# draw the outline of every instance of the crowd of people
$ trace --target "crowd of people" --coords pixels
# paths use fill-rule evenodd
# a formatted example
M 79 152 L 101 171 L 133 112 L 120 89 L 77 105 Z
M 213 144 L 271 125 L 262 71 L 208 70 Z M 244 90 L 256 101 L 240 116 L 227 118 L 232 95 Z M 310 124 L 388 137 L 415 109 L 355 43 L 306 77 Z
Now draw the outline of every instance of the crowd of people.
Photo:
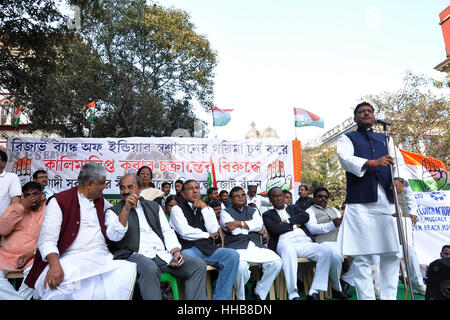
M 354 119 L 358 126 L 356 131 L 342 135 L 337 144 L 337 155 L 346 173 L 347 184 L 346 207 L 344 213 L 328 205 L 329 192 L 325 186 L 317 187 L 310 198 L 308 186 L 302 184 L 298 189 L 299 199 L 293 204 L 292 192 L 275 187 L 268 191 L 268 197 L 258 195 L 256 183 L 249 182 L 246 190 L 239 186 L 228 190 L 208 189 L 206 196 L 202 196 L 199 183 L 193 179 L 163 182 L 160 190 L 154 187 L 151 167 L 142 167 L 136 172 L 124 173 L 119 183 L 121 201 L 113 205 L 102 197 L 106 185 L 106 169 L 97 163 L 86 163 L 80 171 L 76 187 L 54 194 L 47 187 L 48 176 L 45 170 L 34 171 L 33 180 L 21 186 L 17 176 L 4 170 L 8 155 L 0 150 L 0 234 L 2 238 L 0 249 L 0 299 L 131 299 L 138 288 L 141 299 L 161 300 L 161 274 L 168 273 L 185 282 L 183 296 L 187 300 L 206 300 L 206 280 L 207 266 L 213 266 L 217 271 L 212 299 L 229 301 L 235 293 L 236 300 L 245 300 L 249 295 L 255 300 L 265 300 L 280 272 L 284 273 L 288 300 L 300 300 L 301 286 L 305 280 L 298 271 L 298 258 L 306 258 L 315 263 L 313 277 L 306 293 L 306 300 L 318 300 L 330 283 L 333 299 L 347 299 L 353 297 L 349 287 L 354 286 L 357 299 L 396 299 L 401 259 L 393 206 L 393 192 L 405 192 L 408 211 L 404 213 L 415 223 L 414 201 L 406 181 L 396 174 L 393 180 L 388 165 L 394 165 L 392 138 L 386 145 L 385 135 L 373 132 L 374 110 L 369 103 L 361 103 L 354 109 Z M 414 292 L 424 295 L 426 288 L 411 242 L 409 261 L 412 271 Z M 5 277 L 10 272 L 22 272 L 24 279 L 17 291 Z M 260 271 L 257 277 L 250 281 L 255 266 Z M 449 252 L 448 246 L 443 246 L 443 256 Z

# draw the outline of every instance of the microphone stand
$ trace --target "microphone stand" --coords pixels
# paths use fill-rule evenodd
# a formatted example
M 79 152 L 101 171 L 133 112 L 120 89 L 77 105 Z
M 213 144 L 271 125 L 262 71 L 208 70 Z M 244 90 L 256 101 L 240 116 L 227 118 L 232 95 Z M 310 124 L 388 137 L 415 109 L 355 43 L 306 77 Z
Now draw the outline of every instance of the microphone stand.
M 392 183 L 394 196 L 395 212 L 394 216 L 396 217 L 397 224 L 400 244 L 402 247 L 403 256 L 405 260 L 406 271 L 407 277 L 408 286 L 410 291 L 411 300 L 415 300 L 414 296 L 410 270 L 409 263 L 409 258 L 407 252 L 407 244 L 405 240 L 404 228 L 402 220 L 397 191 L 397 189 L 394 182 L 394 178 L 393 165 L 390 164 L 391 181 Z M 377 122 L 383 125 L 383 129 L 386 141 L 386 148 L 388 149 L 389 144 L 387 132 L 387 127 L 388 123 L 379 121 L 381 122 Z M 395 151 L 394 153 L 395 160 L 397 164 L 397 157 Z M 394 152 L 395 150 L 395 143 L 394 145 Z

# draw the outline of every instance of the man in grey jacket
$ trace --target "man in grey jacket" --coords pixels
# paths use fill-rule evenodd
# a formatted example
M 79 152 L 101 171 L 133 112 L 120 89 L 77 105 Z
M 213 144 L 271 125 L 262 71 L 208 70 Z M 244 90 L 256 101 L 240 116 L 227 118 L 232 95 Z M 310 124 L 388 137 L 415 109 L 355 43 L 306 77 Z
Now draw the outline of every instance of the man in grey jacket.
M 124 259 L 137 263 L 138 283 L 143 300 L 161 300 L 160 279 L 162 273 L 169 273 L 176 277 L 185 279 L 185 299 L 190 300 L 200 300 L 206 298 L 205 290 L 206 286 L 206 265 L 204 261 L 194 257 L 181 255 L 181 246 L 174 231 L 170 227 L 162 209 L 155 201 L 148 201 L 139 196 L 139 189 L 141 185 L 140 178 L 134 174 L 126 174 L 121 178 L 119 186 L 122 201 L 109 209 L 118 215 L 127 219 L 127 232 L 119 242 L 112 242 L 112 248 L 115 259 Z

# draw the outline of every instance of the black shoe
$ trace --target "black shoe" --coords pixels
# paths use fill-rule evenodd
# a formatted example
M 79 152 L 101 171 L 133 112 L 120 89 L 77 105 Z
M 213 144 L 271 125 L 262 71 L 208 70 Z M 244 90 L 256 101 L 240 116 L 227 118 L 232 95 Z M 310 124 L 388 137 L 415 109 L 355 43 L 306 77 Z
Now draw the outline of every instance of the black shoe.
M 351 298 L 352 296 L 352 295 L 349 290 L 350 286 L 348 283 L 341 279 L 340 281 L 341 285 L 342 291 L 345 295 L 347 295 L 348 298 Z
M 332 289 L 332 298 L 335 299 L 348 299 L 348 297 L 343 291 L 339 291 Z
M 301 300 L 301 298 L 299 297 L 294 297 L 294 298 L 290 300 Z
M 318 293 L 314 293 L 311 295 L 307 295 L 307 300 L 320 300 L 320 297 Z

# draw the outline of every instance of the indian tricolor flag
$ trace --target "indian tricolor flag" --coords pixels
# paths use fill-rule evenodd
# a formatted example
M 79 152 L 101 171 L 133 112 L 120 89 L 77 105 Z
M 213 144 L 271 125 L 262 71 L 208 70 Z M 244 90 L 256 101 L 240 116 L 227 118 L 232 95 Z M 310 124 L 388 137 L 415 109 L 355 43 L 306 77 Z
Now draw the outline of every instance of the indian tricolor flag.
M 19 125 L 20 121 L 20 117 L 25 107 L 21 106 L 13 113 L 12 121 L 11 122 L 11 126 L 16 127 Z
M 88 123 L 92 123 L 94 119 L 95 115 L 95 111 L 96 105 L 95 100 L 91 102 L 87 105 L 86 112 L 86 120 Z
M 294 108 L 295 123 L 295 127 L 312 126 L 316 126 L 322 128 L 324 128 L 324 119 L 314 114 L 313 113 L 301 108 Z
M 231 119 L 231 113 L 234 109 L 221 109 L 216 106 L 212 105 L 211 104 L 211 108 L 213 116 L 213 126 L 225 126 Z
M 448 172 L 442 161 L 429 157 L 415 153 L 402 150 L 400 150 L 401 154 L 402 155 L 406 166 L 408 170 L 409 178 L 408 176 L 409 183 L 413 191 L 418 192 L 428 192 L 446 190 L 450 190 L 450 180 Z

